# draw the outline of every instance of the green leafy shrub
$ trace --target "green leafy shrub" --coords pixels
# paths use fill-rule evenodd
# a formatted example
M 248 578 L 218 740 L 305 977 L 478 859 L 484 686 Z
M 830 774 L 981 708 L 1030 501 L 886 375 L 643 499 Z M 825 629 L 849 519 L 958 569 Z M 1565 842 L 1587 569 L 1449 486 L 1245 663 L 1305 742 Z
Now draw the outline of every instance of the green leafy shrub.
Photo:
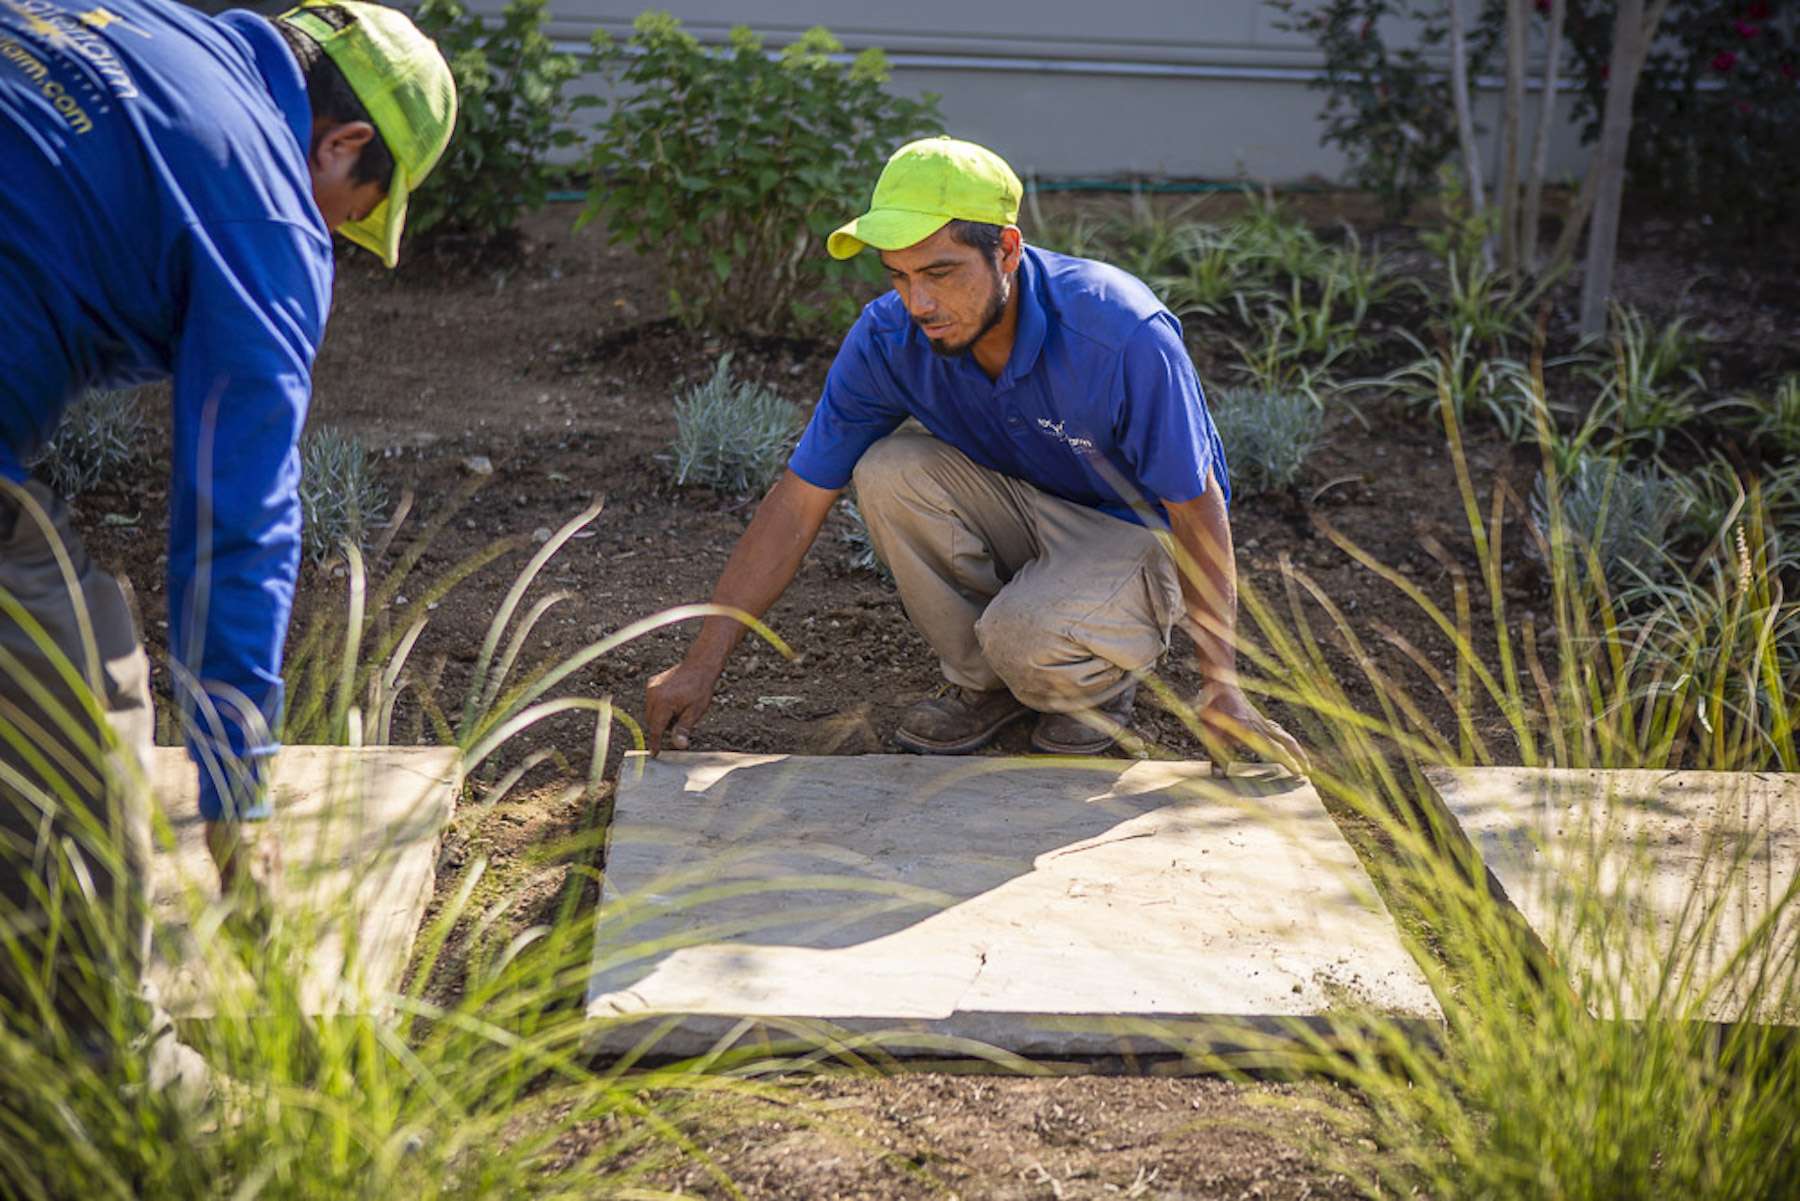
M 302 547 L 315 562 L 322 562 L 339 552 L 343 543 L 348 542 L 360 549 L 366 546 L 369 532 L 384 520 L 387 500 L 385 490 L 377 478 L 374 459 L 358 438 L 327 427 L 309 433 L 303 442 L 300 493 L 303 520 Z
M 1437 170 L 1457 150 L 1457 131 L 1449 90 L 1428 58 L 1448 35 L 1441 5 L 1405 0 L 1267 0 L 1286 15 L 1280 27 L 1314 38 L 1324 57 L 1324 75 L 1309 85 L 1326 93 L 1323 142 L 1340 147 L 1351 160 L 1352 180 L 1379 196 L 1390 219 L 1403 218 L 1419 195 L 1430 187 Z M 1417 24 L 1423 32 L 1416 45 L 1393 47 L 1384 36 L 1395 23 Z M 1471 47 L 1471 72 L 1487 60 L 1492 38 Z
M 1295 328 L 1287 310 L 1273 303 L 1265 303 L 1261 320 L 1253 318 L 1246 307 L 1240 314 L 1250 326 L 1252 336 L 1248 339 L 1231 338 L 1230 342 L 1239 359 L 1229 368 L 1253 388 L 1264 392 L 1305 396 L 1316 406 L 1323 404 L 1322 394 L 1335 386 L 1330 370 L 1336 354 L 1314 361 L 1302 345 L 1303 332 Z
M 676 401 L 677 438 L 674 444 L 676 483 L 697 484 L 732 493 L 758 491 L 769 486 L 781 472 L 804 418 L 800 408 L 762 385 L 749 381 L 734 381 L 730 368 L 732 354 L 722 355 L 712 376 Z
M 1498 271 L 1489 269 L 1478 254 L 1459 260 L 1453 253 L 1446 263 L 1447 277 L 1443 284 L 1412 280 L 1434 310 L 1433 323 L 1455 340 L 1467 335 L 1480 345 L 1503 353 L 1513 344 L 1525 338 L 1530 325 L 1527 311 L 1531 296 Z
M 1387 301 L 1399 285 L 1388 260 L 1377 248 L 1365 249 L 1355 230 L 1346 224 L 1344 244 L 1326 249 L 1318 264 L 1315 280 L 1321 288 L 1329 288 L 1351 304 L 1354 321 L 1360 322 L 1372 306 Z
M 1315 401 L 1303 393 L 1267 392 L 1244 388 L 1227 388 L 1213 394 L 1209 408 L 1223 445 L 1235 495 L 1244 497 L 1291 488 L 1318 443 L 1323 428 L 1323 411 Z
M 574 144 L 579 136 L 567 127 L 573 103 L 563 96 L 567 85 L 581 73 L 579 57 L 556 52 L 544 32 L 549 0 L 509 0 L 498 24 L 490 25 L 458 0 L 422 0 L 415 18 L 420 29 L 435 40 L 449 62 L 457 85 L 459 110 L 456 130 L 441 162 L 411 202 L 407 229 L 414 238 L 450 239 L 486 245 L 513 237 L 522 214 L 543 207 L 550 186 L 550 152 Z
M 144 416 L 135 390 L 90 390 L 67 408 L 57 431 L 30 466 L 60 496 L 71 499 L 111 478 L 141 455 L 146 431 Z
M 1135 189 L 1130 195 L 1129 213 L 1126 218 L 1109 223 L 1105 235 L 1109 245 L 1108 262 L 1141 279 L 1150 280 L 1168 271 L 1178 262 L 1191 231 L 1205 226 L 1187 219 L 1199 205 L 1192 201 L 1161 212 L 1149 195 Z
M 580 224 L 602 217 L 611 239 L 662 262 L 672 312 L 685 323 L 736 332 L 793 334 L 846 325 L 879 276 L 870 255 L 841 263 L 826 256 L 821 237 L 862 208 L 882 165 L 897 146 L 940 127 L 935 96 L 921 102 L 889 94 L 887 61 L 879 50 L 866 50 L 847 65 L 834 60 L 844 47 L 823 28 L 812 28 L 772 59 L 752 31 L 739 26 L 724 49 L 705 48 L 667 12 L 642 13 L 624 44 L 596 33 L 594 63 L 619 89 L 590 155 L 595 177 Z

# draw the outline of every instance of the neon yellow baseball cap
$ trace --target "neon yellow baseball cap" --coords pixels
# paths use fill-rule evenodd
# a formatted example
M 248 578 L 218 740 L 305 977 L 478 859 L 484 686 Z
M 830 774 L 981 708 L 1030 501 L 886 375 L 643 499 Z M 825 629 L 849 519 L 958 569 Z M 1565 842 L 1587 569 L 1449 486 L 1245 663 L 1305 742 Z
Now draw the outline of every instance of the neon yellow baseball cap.
M 437 164 L 449 142 L 457 114 L 455 83 L 449 67 L 436 45 L 419 31 L 405 14 L 381 5 L 353 0 L 330 0 L 354 18 L 341 30 L 314 10 L 321 4 L 308 3 L 282 14 L 279 19 L 315 40 L 336 66 L 367 111 L 396 163 L 386 196 L 365 219 L 340 226 L 338 231 L 351 241 L 377 254 L 388 268 L 395 267 L 410 194 Z
M 849 259 L 869 245 L 881 250 L 900 250 L 927 239 L 950 221 L 958 219 L 1005 226 L 1017 224 L 1023 188 L 1017 176 L 1001 157 L 977 144 L 942 136 L 911 142 L 893 153 L 877 182 L 869 211 L 836 230 L 828 237 L 827 250 L 836 259 Z

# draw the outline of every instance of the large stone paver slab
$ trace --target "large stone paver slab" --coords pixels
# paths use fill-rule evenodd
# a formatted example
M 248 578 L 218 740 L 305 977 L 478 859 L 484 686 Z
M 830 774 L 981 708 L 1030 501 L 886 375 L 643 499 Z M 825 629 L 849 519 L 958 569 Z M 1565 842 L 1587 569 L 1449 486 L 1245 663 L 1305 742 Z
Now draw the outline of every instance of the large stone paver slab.
M 1031 1057 L 1177 1050 L 1150 1027 L 1194 1018 L 1270 1035 L 1361 1002 L 1409 1019 L 1437 1020 L 1440 1010 L 1356 859 L 1309 785 L 1293 781 L 1247 796 L 1249 786 L 1208 779 L 1207 764 L 897 756 L 827 757 L 693 753 L 627 758 L 616 800 L 589 997 L 591 1015 L 647 1019 L 605 1027 L 599 1049 L 627 1052 L 653 1034 L 657 1052 L 690 1055 L 753 1031 L 777 1037 L 814 1022 L 857 1033 L 882 1032 L 886 1049 L 928 1051 L 960 1037 Z
M 302 1006 L 311 1013 L 380 1008 L 382 995 L 398 984 L 434 886 L 437 853 L 461 784 L 461 753 L 454 748 L 352 748 L 289 746 L 277 753 L 272 772 L 273 835 L 280 840 L 284 882 L 276 901 L 286 921 L 310 940 L 300 982 Z M 242 978 L 221 979 L 219 957 L 200 953 L 192 923 L 209 921 L 205 905 L 218 895 L 218 877 L 206 848 L 197 808 L 195 771 L 184 750 L 160 747 L 153 755 L 153 787 L 175 835 L 174 846 L 153 855 L 149 882 L 155 934 L 149 977 L 165 1007 L 178 1019 L 216 1016 L 219 989 L 243 997 Z
M 1500 768 L 1430 769 L 1432 784 L 1506 896 L 1571 976 L 1584 1001 L 1598 1016 L 1636 1021 L 1648 1014 L 1671 963 L 1669 1001 L 1688 1016 L 1717 1021 L 1756 1020 L 1776 1024 L 1800 1024 L 1800 990 L 1794 979 L 1800 960 L 1800 901 L 1779 903 L 1800 870 L 1800 774 Z M 1739 972 L 1725 985 L 1718 978 L 1751 931 L 1772 918 L 1772 937 L 1765 942 L 1772 987 L 1752 1001 L 1752 972 Z

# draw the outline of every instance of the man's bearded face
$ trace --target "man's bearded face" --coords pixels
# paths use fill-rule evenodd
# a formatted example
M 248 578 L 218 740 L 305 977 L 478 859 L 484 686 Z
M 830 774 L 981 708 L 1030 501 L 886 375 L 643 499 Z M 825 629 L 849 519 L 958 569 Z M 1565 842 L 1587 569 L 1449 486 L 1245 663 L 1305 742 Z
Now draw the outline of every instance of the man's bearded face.
M 949 357 L 965 354 L 1002 320 L 1013 280 L 1001 270 L 996 257 L 956 240 L 945 228 L 914 247 L 882 253 L 882 261 L 911 318 L 937 354 Z

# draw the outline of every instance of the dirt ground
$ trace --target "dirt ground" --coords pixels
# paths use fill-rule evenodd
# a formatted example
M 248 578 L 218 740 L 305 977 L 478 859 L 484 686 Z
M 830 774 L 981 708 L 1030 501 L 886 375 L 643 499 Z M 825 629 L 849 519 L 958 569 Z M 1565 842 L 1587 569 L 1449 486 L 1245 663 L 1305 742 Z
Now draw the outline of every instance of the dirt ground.
M 439 600 L 412 663 L 440 680 L 444 705 L 460 708 L 461 691 L 499 598 L 541 539 L 598 497 L 606 508 L 553 562 L 533 594 L 570 593 L 540 624 L 528 659 L 559 659 L 625 624 L 679 603 L 703 600 L 753 509 L 753 499 L 673 486 L 668 465 L 675 394 L 710 373 L 719 352 L 734 351 L 734 367 L 806 406 L 815 399 L 834 347 L 817 341 L 723 344 L 667 323 L 654 269 L 589 232 L 571 235 L 572 206 L 556 206 L 529 221 L 524 256 L 496 267 L 378 271 L 357 259 L 343 260 L 328 337 L 318 364 L 312 423 L 351 431 L 379 450 L 389 492 L 411 495 L 412 514 L 377 573 L 434 517 L 449 516 L 399 592 L 415 596 L 459 561 L 502 538 L 518 545 Z M 722 1129 L 713 1151 L 750 1197 L 1332 1197 L 1348 1187 L 1302 1152 L 1315 1128 L 1293 1112 L 1262 1105 L 1277 1086 L 1100 1076 L 1036 1081 L 918 1073 L 887 1079 L 834 1079 L 805 1086 L 857 1122 L 865 1142 L 775 1120 Z M 1275 590 L 1282 556 L 1305 568 L 1364 632 L 1390 627 L 1448 666 L 1450 647 L 1414 604 L 1332 546 L 1316 529 L 1320 517 L 1439 597 L 1448 597 L 1450 574 L 1424 544 L 1434 538 L 1472 568 L 1466 524 L 1441 429 L 1375 398 L 1333 416 L 1327 442 L 1294 494 L 1239 502 L 1232 517 L 1243 579 Z M 850 566 L 846 519 L 834 519 L 769 622 L 800 654 L 790 662 L 766 649 L 739 651 L 695 740 L 696 749 L 852 754 L 883 750 L 903 709 L 938 686 L 937 667 L 886 583 Z M 1791 361 L 1800 312 L 1781 272 L 1749 255 L 1696 258 L 1677 219 L 1641 222 L 1629 231 L 1620 285 L 1625 296 L 1667 317 L 1678 302 L 1704 327 L 1728 331 L 1736 350 L 1716 367 L 1726 386 Z M 441 868 L 453 873 L 474 853 L 493 858 L 499 883 L 546 904 L 562 888 L 566 867 L 533 852 L 582 821 L 582 805 L 556 799 L 561 782 L 586 770 L 592 725 L 572 720 L 549 723 L 510 751 L 509 764 L 535 745 L 559 752 L 499 812 L 458 821 Z M 94 555 L 135 582 L 155 658 L 167 639 L 162 590 L 167 455 L 158 455 L 117 486 L 81 498 L 79 519 Z M 653 632 L 577 673 L 566 691 L 614 695 L 628 712 L 640 711 L 645 680 L 679 658 L 688 630 Z M 1536 456 L 1479 430 L 1468 438 L 1471 467 L 1484 494 L 1498 479 L 1527 492 Z M 1174 755 L 1200 750 L 1177 721 L 1140 696 L 1136 730 Z M 329 567 L 306 568 L 296 630 L 325 606 L 342 605 L 343 582 Z M 1528 610 L 1542 585 L 1516 548 L 1507 558 L 1509 600 Z M 1448 707 L 1418 670 L 1390 655 L 1392 669 L 1446 725 Z M 1354 201 L 1328 196 L 1303 201 L 1316 224 L 1365 215 Z M 1190 695 L 1200 682 L 1179 651 L 1165 668 L 1171 685 Z M 1219 348 L 1191 329 L 1203 373 Z M 1023 751 L 1027 733 L 1016 727 L 996 750 Z M 424 719 L 415 707 L 400 720 L 401 740 Z M 1516 518 L 1506 532 L 1509 547 L 1524 543 Z M 695 1173 L 659 1186 L 701 1186 Z
M 747 1196 L 775 1201 L 924 1201 L 1017 1201 L 1146 1198 L 1181 1201 L 1217 1198 L 1299 1201 L 1357 1197 L 1347 1177 L 1319 1165 L 1322 1157 L 1356 1157 L 1375 1148 L 1359 1131 L 1353 1102 L 1323 1085 L 1232 1084 L 1218 1079 L 1080 1075 L 1029 1079 L 913 1072 L 877 1081 L 825 1076 L 795 1084 L 793 1106 L 726 1112 L 700 1133 L 716 1164 Z M 656 1182 L 700 1196 L 726 1196 L 697 1162 Z M 1322 1108 L 1350 1116 L 1342 1127 L 1314 1116 Z

